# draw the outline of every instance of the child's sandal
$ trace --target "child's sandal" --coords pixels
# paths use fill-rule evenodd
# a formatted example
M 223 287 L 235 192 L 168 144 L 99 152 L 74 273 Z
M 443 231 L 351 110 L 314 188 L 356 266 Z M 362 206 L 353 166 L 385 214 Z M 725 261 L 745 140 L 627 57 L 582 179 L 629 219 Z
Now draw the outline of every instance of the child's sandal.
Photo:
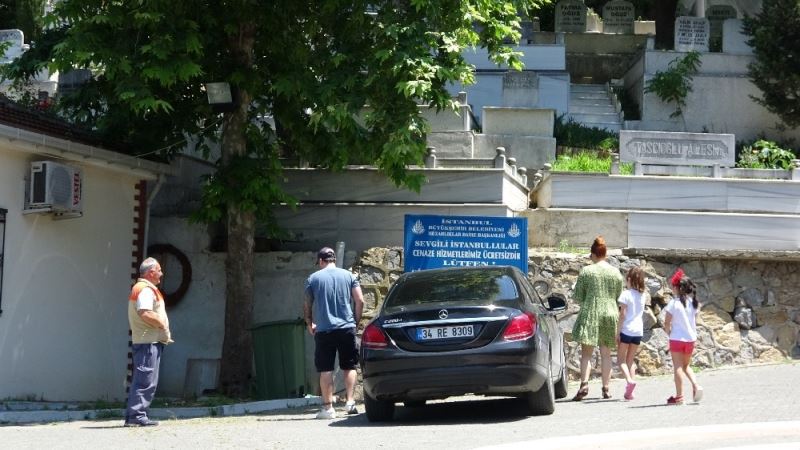
M 588 382 L 581 382 L 580 387 L 578 391 L 574 397 L 571 399 L 574 401 L 580 401 L 585 398 L 588 394 L 589 391 L 588 386 Z

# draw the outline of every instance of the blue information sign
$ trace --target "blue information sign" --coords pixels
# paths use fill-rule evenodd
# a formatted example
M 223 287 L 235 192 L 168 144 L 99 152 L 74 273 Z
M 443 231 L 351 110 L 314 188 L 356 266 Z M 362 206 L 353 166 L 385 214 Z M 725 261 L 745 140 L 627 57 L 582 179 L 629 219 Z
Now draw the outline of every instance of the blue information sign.
M 405 215 L 404 232 L 404 268 L 406 272 L 444 267 L 510 265 L 520 268 L 524 273 L 528 273 L 527 218 L 472 216 Z

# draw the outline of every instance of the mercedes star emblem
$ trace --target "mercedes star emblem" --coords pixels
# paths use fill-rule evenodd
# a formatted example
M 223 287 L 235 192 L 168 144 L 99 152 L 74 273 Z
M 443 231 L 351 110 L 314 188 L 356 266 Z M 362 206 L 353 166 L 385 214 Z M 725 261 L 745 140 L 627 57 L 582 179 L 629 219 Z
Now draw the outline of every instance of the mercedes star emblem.
M 439 310 L 438 317 L 443 320 L 448 318 L 448 311 L 445 309 Z

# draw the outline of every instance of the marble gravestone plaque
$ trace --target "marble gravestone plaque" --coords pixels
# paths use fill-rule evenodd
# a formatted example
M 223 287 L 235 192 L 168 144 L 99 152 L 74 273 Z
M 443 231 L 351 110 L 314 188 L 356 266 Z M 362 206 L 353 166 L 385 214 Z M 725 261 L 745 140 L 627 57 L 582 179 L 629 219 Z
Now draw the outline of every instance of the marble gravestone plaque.
M 22 31 L 17 29 L 7 29 L 5 30 L 0 30 L 0 43 L 7 42 L 11 43 L 9 47 L 5 50 L 5 54 L 0 54 L 0 61 L 8 61 L 12 60 L 21 54 L 24 42 L 24 35 Z
M 555 32 L 571 32 L 582 33 L 586 31 L 587 19 L 587 8 L 581 0 L 562 0 L 556 5 L 555 18 Z
M 709 21 L 704 18 L 685 16 L 676 18 L 674 36 L 674 48 L 676 51 L 687 52 L 691 51 L 708 52 L 709 46 Z
M 536 73 L 532 71 L 509 71 L 503 77 L 502 105 L 509 107 L 535 107 L 538 102 L 538 77 Z
M 738 16 L 738 12 L 734 6 L 721 4 L 722 5 L 714 5 L 707 8 L 705 14 L 710 24 L 710 39 L 719 41 L 722 39 L 723 27 L 724 21 L 728 19 L 736 19 Z
M 613 0 L 605 4 L 602 11 L 603 15 L 603 32 L 611 34 L 634 34 L 635 9 L 631 2 L 624 0 Z
M 712 166 L 718 164 L 723 167 L 733 167 L 735 163 L 735 136 L 731 134 L 721 134 L 674 132 L 620 130 L 620 161 L 656 165 L 681 165 Z

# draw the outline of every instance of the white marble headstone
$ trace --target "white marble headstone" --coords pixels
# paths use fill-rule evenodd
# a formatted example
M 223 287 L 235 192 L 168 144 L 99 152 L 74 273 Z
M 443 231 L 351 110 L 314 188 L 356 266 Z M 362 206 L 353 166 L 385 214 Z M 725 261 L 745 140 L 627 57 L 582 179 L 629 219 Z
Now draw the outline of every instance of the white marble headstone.
M 18 29 L 8 29 L 6 30 L 0 30 L 0 42 L 11 42 L 10 47 L 6 49 L 5 54 L 0 56 L 0 61 L 10 61 L 22 54 L 24 42 L 24 35 L 22 31 Z
M 691 51 L 708 52 L 709 40 L 709 21 L 704 18 L 685 16 L 676 18 L 674 36 L 674 49 L 677 51 L 686 52 Z
M 686 165 L 711 166 L 718 164 L 723 167 L 733 167 L 735 163 L 735 136 L 731 134 L 721 134 L 621 130 L 619 139 L 620 153 L 620 162 L 638 162 L 643 164 L 662 165 Z
M 555 19 L 555 32 L 573 32 L 582 33 L 586 31 L 587 19 L 587 8 L 581 0 L 563 0 L 556 4 Z
M 751 55 L 753 54 L 753 49 L 747 42 L 751 37 L 745 34 L 744 34 L 742 29 L 743 25 L 743 21 L 740 19 L 727 19 L 723 24 L 722 49 L 724 53 L 732 54 Z
M 502 106 L 515 107 L 536 107 L 538 100 L 538 77 L 536 73 L 532 71 L 509 71 L 503 77 Z
M 624 0 L 612 0 L 605 4 L 602 11 L 603 15 L 603 32 L 611 34 L 633 34 L 634 30 L 635 10 L 634 6 L 631 2 Z

